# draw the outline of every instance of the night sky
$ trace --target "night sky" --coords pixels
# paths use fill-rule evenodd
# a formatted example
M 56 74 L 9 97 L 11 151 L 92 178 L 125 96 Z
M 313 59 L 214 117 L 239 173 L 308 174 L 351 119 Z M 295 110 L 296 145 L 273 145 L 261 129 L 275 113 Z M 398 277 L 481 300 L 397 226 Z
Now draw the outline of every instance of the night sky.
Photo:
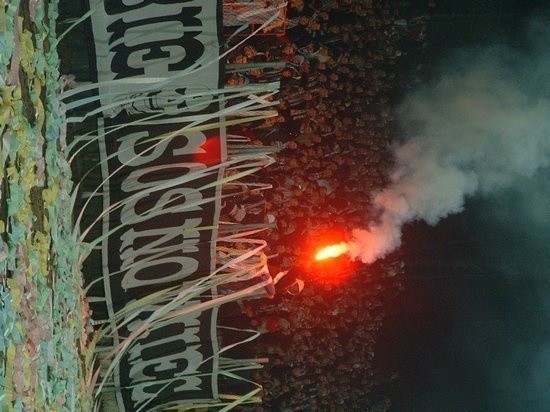
M 517 176 L 490 190 L 481 189 L 468 196 L 463 212 L 447 217 L 432 227 L 420 221 L 404 225 L 403 243 L 399 251 L 407 264 L 405 277 L 406 289 L 391 312 L 379 341 L 379 368 L 399 371 L 399 377 L 381 389 L 392 401 L 392 411 L 533 411 L 550 411 L 550 201 L 548 155 L 546 150 L 536 171 L 526 176 Z M 471 59 L 492 53 L 496 44 L 500 50 L 495 53 L 496 72 L 505 71 L 502 79 L 516 83 L 525 94 L 525 106 L 539 102 L 548 105 L 550 86 L 548 74 L 537 72 L 549 56 L 550 36 L 541 26 L 550 26 L 549 14 L 536 8 L 545 2 L 493 1 L 480 2 L 439 2 L 430 25 L 430 64 L 435 60 L 427 82 L 441 80 L 461 64 L 456 59 Z M 535 68 L 531 71 L 514 67 L 517 62 L 512 59 L 508 68 L 498 67 L 504 55 L 517 53 L 525 66 Z M 548 131 L 548 118 L 533 116 L 533 131 Z M 518 163 L 524 154 L 516 146 Z M 408 123 L 404 122 L 401 130 L 407 134 Z M 493 150 L 497 157 L 501 148 L 497 146 Z

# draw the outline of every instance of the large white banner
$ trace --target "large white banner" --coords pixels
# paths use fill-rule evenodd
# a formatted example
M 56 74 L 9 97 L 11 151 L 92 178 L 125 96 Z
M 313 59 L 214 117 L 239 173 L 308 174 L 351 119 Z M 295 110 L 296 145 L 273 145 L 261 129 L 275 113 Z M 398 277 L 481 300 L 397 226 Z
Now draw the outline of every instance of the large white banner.
M 98 9 L 91 15 L 97 64 L 97 77 L 99 82 L 103 83 L 99 90 L 103 107 L 119 101 L 127 101 L 121 105 L 133 113 L 145 112 L 174 111 L 177 106 L 190 106 L 194 98 L 186 99 L 185 94 L 200 94 L 205 91 L 218 89 L 220 66 L 218 61 L 220 42 L 218 27 L 220 22 L 219 1 L 212 0 L 90 0 L 90 7 Z M 107 113 L 110 118 L 121 109 L 120 104 Z M 205 108 L 200 105 L 189 111 L 195 113 Z M 209 99 L 204 97 L 197 97 L 206 105 Z M 152 83 L 160 84 L 161 88 L 155 88 Z M 146 95 L 145 99 L 131 98 Z
M 215 129 L 196 131 L 181 130 L 193 121 L 199 124 L 219 111 L 215 91 L 221 86 L 219 58 L 221 22 L 221 6 L 217 0 L 90 0 L 91 15 L 100 101 L 103 111 L 98 120 L 98 128 L 104 185 L 103 196 L 104 209 L 119 202 L 123 207 L 112 211 L 103 221 L 103 232 L 110 235 L 102 243 L 102 269 L 104 302 L 97 302 L 94 309 L 115 327 L 113 315 L 128 304 L 153 292 L 198 279 L 210 273 L 214 268 L 216 228 L 219 213 L 218 204 L 207 199 L 219 198 L 217 186 L 202 188 L 220 179 L 220 171 L 206 172 L 207 168 L 220 162 L 223 156 L 223 130 Z M 217 399 L 217 373 L 216 310 L 210 310 L 175 320 L 141 338 L 122 359 L 114 374 L 115 393 L 119 410 L 149 410 L 184 401 L 192 402 Z M 152 312 L 144 311 L 139 318 L 116 330 L 111 345 L 116 346 Z

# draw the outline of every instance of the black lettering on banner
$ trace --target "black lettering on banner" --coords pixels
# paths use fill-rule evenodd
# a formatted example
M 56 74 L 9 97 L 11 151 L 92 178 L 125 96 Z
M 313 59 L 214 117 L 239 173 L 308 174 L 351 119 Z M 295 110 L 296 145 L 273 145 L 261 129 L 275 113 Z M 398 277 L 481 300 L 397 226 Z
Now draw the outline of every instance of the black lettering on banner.
M 116 74 L 115 79 L 140 76 L 145 74 L 145 61 L 171 57 L 171 52 L 162 50 L 171 46 L 184 48 L 184 56 L 179 62 L 168 64 L 168 71 L 174 71 L 183 70 L 193 65 L 204 54 L 204 45 L 199 41 L 194 38 L 202 33 L 196 31 L 194 32 L 185 32 L 181 38 L 168 41 L 146 43 L 131 47 L 127 47 L 123 44 L 119 44 L 111 49 L 115 53 L 111 65 L 111 70 Z M 142 56 L 141 67 L 138 68 L 130 67 L 129 63 L 129 59 L 131 55 L 138 52 L 146 52 Z
M 125 134 L 117 137 L 120 146 L 116 152 L 119 162 L 130 167 L 138 167 L 143 165 L 164 164 L 168 160 L 176 162 L 180 165 L 193 162 L 193 158 L 195 154 L 205 152 L 200 148 L 206 141 L 206 135 L 201 132 L 192 131 L 186 132 L 177 132 L 178 125 L 136 125 L 138 117 L 133 117 L 127 116 L 122 122 L 129 124 L 125 129 Z M 155 136 L 172 136 L 159 141 L 153 140 Z M 172 170 L 172 175 L 176 173 L 181 174 L 183 170 Z M 140 188 L 131 188 L 127 191 L 139 190 Z M 154 146 L 147 151 L 147 144 Z M 181 166 L 173 168 L 181 169 Z M 141 172 L 139 176 L 144 175 Z
M 124 13 L 139 9 L 151 5 L 160 5 L 179 4 L 189 2 L 194 0 L 143 0 L 136 4 L 130 5 L 124 4 L 124 0 L 110 0 L 105 2 L 105 10 L 108 15 L 111 15 Z
M 111 70 L 116 74 L 115 79 L 140 76 L 145 74 L 145 68 L 148 61 L 164 59 L 168 60 L 175 57 L 183 56 L 178 62 L 168 64 L 168 71 L 172 72 L 186 69 L 194 64 L 204 54 L 205 48 L 201 41 L 195 39 L 203 32 L 199 31 L 184 31 L 185 27 L 202 27 L 202 22 L 196 16 L 202 11 L 202 7 L 182 7 L 181 12 L 175 15 L 159 16 L 135 21 L 127 22 L 121 17 L 107 27 L 107 31 L 112 34 L 108 42 L 111 45 L 122 39 L 122 41 L 111 48 L 114 55 L 111 64 Z M 141 27 L 148 26 L 153 26 L 166 23 L 175 23 L 173 32 L 181 32 L 182 36 L 172 39 L 166 39 L 129 46 L 124 42 L 124 36 L 130 30 Z M 174 51 L 182 49 L 183 53 Z M 138 67 L 133 66 L 138 63 Z M 135 59 L 130 60 L 131 56 Z
M 128 377 L 133 384 L 123 391 L 127 400 L 131 400 L 133 410 L 145 403 L 159 391 L 158 398 L 162 399 L 162 404 L 187 398 L 190 393 L 206 395 L 210 393 L 210 382 L 204 375 L 208 368 L 210 361 L 204 361 L 212 353 L 207 342 L 204 341 L 204 334 L 211 326 L 211 320 L 207 313 L 198 313 L 194 312 L 180 319 L 169 320 L 165 325 L 153 330 L 148 334 L 138 339 L 138 343 L 130 348 L 128 354 Z M 151 312 L 144 312 L 128 324 L 128 330 L 132 331 L 141 326 L 144 319 L 148 317 Z M 172 385 L 166 385 L 165 381 L 173 381 Z M 190 305 L 200 303 L 193 300 Z M 147 381 L 146 385 L 139 384 Z M 163 382 L 154 383 L 158 380 Z
M 101 130 L 114 131 L 102 138 L 101 155 L 106 164 L 103 178 L 109 177 L 109 186 L 105 193 L 108 203 L 122 205 L 104 218 L 103 233 L 114 232 L 103 244 L 104 293 L 107 302 L 102 310 L 108 316 L 152 293 L 195 281 L 209 275 L 215 265 L 215 229 L 219 220 L 217 199 L 220 189 L 214 183 L 222 176 L 223 170 L 213 171 L 208 167 L 222 161 L 224 132 L 218 129 L 198 131 L 186 130 L 184 126 L 203 114 L 215 114 L 221 109 L 214 92 L 222 86 L 220 63 L 203 65 L 203 70 L 181 76 L 172 76 L 204 61 L 207 51 L 219 55 L 221 24 L 223 20 L 221 0 L 88 0 L 94 6 L 102 4 L 91 17 L 95 40 L 97 81 L 100 85 L 101 104 L 109 108 L 99 123 Z M 114 390 L 120 411 L 159 410 L 166 405 L 218 399 L 218 344 L 216 335 L 217 309 L 205 304 L 217 295 L 215 290 L 209 290 L 189 303 L 191 312 L 166 321 L 139 337 L 122 357 L 114 374 Z M 149 306 L 116 330 L 113 343 L 125 338 L 142 326 L 156 308 Z M 149 80 L 172 78 L 172 82 L 144 87 L 141 81 L 108 82 L 113 80 L 145 77 Z
M 196 17 L 202 10 L 202 7 L 182 7 L 180 13 L 176 15 L 159 16 L 133 21 L 127 22 L 122 18 L 117 19 L 107 27 L 107 32 L 112 34 L 109 39 L 109 44 L 113 44 L 124 37 L 125 33 L 129 30 L 149 25 L 153 26 L 160 23 L 175 22 L 181 23 L 182 27 L 202 27 L 202 23 L 200 19 Z M 169 57 L 165 55 L 160 57 Z

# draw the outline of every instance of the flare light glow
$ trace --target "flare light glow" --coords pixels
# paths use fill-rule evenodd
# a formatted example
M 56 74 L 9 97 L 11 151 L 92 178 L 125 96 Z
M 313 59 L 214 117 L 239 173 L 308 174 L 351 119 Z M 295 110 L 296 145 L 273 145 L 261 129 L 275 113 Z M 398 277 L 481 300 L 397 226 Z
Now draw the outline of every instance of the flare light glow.
M 333 245 L 328 246 L 323 248 L 316 253 L 315 258 L 318 261 L 338 257 L 348 252 L 349 248 L 347 244 L 342 241 L 341 243 Z

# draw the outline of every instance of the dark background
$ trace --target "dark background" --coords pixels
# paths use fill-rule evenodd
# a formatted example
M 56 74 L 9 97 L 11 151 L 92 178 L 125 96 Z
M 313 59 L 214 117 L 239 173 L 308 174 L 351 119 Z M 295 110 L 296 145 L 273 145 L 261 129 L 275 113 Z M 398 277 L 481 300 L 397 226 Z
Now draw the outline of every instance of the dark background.
M 406 262 L 405 291 L 392 307 L 378 343 L 378 365 L 382 370 L 398 371 L 399 376 L 381 389 L 392 401 L 392 411 L 511 411 L 550 411 L 550 226 L 550 196 L 547 186 L 550 174 L 548 168 L 534 178 L 519 182 L 516 188 L 488 197 L 481 196 L 468 200 L 464 213 L 446 218 L 434 228 L 419 222 L 405 226 L 401 252 Z M 526 47 L 525 28 L 531 15 L 540 13 L 540 7 L 548 3 L 543 1 L 482 0 L 474 1 L 437 1 L 428 29 L 429 46 L 424 57 L 429 77 L 439 75 L 435 63 L 432 71 L 430 63 L 444 59 L 451 52 L 462 48 L 504 43 L 520 49 Z

